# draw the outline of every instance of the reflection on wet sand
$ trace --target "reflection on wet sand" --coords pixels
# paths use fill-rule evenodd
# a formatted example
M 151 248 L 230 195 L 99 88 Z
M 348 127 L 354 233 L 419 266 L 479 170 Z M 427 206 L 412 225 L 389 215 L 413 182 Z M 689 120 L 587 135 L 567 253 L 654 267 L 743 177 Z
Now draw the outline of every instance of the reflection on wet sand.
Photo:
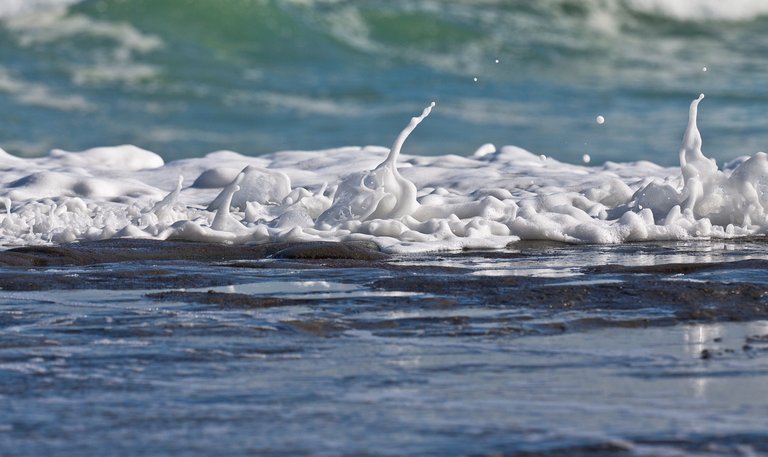
M 721 339 L 722 329 L 719 324 L 709 324 L 705 325 L 699 324 L 686 326 L 683 345 L 685 352 L 693 358 L 708 359 L 714 343 L 718 343 Z M 690 381 L 692 391 L 696 397 L 702 397 L 706 396 L 706 390 L 709 379 L 706 375 L 699 377 L 693 375 Z M 705 365 L 702 370 L 707 370 Z
M 689 244 L 598 247 L 558 245 L 539 250 L 448 253 L 426 256 L 376 256 L 365 245 L 347 249 L 331 244 L 237 247 L 132 240 L 0 253 L 0 308 L 0 407 L 1 453 L 6 450 L 31 455 L 65 454 L 73 446 L 103 448 L 119 440 L 151 441 L 166 449 L 173 434 L 173 449 L 184 454 L 248 454 L 236 443 L 249 442 L 263 454 L 355 455 L 382 448 L 399 455 L 553 455 L 689 455 L 734 455 L 744 449 L 768 453 L 768 312 L 763 257 L 748 254 L 763 248 L 762 243 L 746 243 L 739 253 Z M 492 277 L 483 273 L 490 269 L 518 273 Z M 72 416 L 86 402 L 90 413 Z M 71 427 L 99 432 L 73 434 Z M 188 433 L 203 426 L 206 435 Z

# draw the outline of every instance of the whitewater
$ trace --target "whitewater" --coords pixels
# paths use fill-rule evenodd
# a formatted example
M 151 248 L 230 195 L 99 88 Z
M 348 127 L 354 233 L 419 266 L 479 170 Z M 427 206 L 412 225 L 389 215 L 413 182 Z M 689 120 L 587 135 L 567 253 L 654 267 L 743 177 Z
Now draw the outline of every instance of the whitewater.
M 679 154 L 680 168 L 665 168 L 646 161 L 604 164 L 596 167 L 568 164 L 512 146 L 496 147 L 488 143 L 469 156 L 414 156 L 400 153 L 406 140 L 435 107 L 433 102 L 401 132 L 390 149 L 379 147 L 346 147 L 320 151 L 284 151 L 253 158 L 230 151 L 213 152 L 204 157 L 165 162 L 159 155 L 132 145 L 101 147 L 79 152 L 53 150 L 47 157 L 24 159 L 2 152 L 3 181 L 0 198 L 5 211 L 0 217 L 0 238 L 4 247 L 124 238 L 221 242 L 242 244 L 284 241 L 371 241 L 385 252 L 396 253 L 502 248 L 518 240 L 549 240 L 570 243 L 616 244 L 625 242 L 739 237 L 764 234 L 768 224 L 768 156 L 763 152 L 731 161 L 720 168 L 702 153 L 702 139 L 697 126 L 698 107 L 704 94 L 691 102 L 687 127 Z

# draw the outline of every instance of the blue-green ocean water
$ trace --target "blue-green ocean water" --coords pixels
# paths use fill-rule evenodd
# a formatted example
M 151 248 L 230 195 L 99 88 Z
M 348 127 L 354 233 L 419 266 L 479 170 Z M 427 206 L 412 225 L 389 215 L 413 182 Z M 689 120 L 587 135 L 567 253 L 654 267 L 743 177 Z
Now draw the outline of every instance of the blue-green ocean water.
M 667 165 L 675 164 L 689 101 L 701 92 L 708 94 L 700 120 L 707 154 L 721 161 L 768 149 L 768 131 L 765 127 L 768 65 L 768 5 L 746 0 L 732 2 L 628 0 L 454 1 L 232 0 L 3 0 L 0 5 L 0 147 L 19 156 L 40 156 L 55 148 L 75 150 L 130 142 L 172 159 L 200 156 L 224 148 L 255 156 L 285 149 L 318 149 L 350 145 L 387 145 L 409 117 L 433 99 L 439 103 L 434 114 L 409 143 L 407 153 L 468 155 L 483 143 L 510 144 L 575 163 L 587 152 L 594 162 L 648 160 Z M 596 115 L 605 116 L 605 125 L 595 123 Z

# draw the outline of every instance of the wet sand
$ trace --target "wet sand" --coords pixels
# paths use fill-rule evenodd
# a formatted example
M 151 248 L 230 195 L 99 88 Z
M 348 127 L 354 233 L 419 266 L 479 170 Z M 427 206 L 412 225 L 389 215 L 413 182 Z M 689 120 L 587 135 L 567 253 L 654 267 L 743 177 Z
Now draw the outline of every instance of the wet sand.
M 26 247 L 0 252 L 0 264 L 6 267 L 0 274 L 0 289 L 13 291 L 105 288 L 115 290 L 146 289 L 178 289 L 222 286 L 249 280 L 233 274 L 211 274 L 206 270 L 247 269 L 288 269 L 371 270 L 361 285 L 383 292 L 400 292 L 402 296 L 390 299 L 412 308 L 450 307 L 505 308 L 526 309 L 553 317 L 572 311 L 605 311 L 606 316 L 570 322 L 567 318 L 561 328 L 608 325 L 631 326 L 668 325 L 691 322 L 748 321 L 768 318 L 768 285 L 760 283 L 732 279 L 739 272 L 761 272 L 768 266 L 768 259 L 754 259 L 636 265 L 611 264 L 574 266 L 568 277 L 544 277 L 511 273 L 498 276 L 471 274 L 473 269 L 461 261 L 471 260 L 475 263 L 490 261 L 511 265 L 521 261 L 534 261 L 560 251 L 572 251 L 575 247 L 550 243 L 525 243 L 506 251 L 478 251 L 411 257 L 384 255 L 373 243 L 357 242 L 280 243 L 246 246 L 184 242 L 121 239 L 101 242 L 81 243 L 50 247 Z M 223 307 L 243 307 L 289 306 L 298 304 L 282 298 L 208 292 L 173 291 L 148 294 L 149 299 L 161 301 L 185 301 Z M 66 267 L 85 267 L 105 264 L 131 266 L 127 271 L 97 270 L 71 275 Z M 684 280 L 688 274 L 705 273 L 716 279 L 719 271 L 726 280 Z M 189 272 L 164 269 L 162 263 L 188 264 L 194 267 Z M 639 317 L 611 320 L 607 315 L 626 311 L 639 312 Z M 348 301 L 346 297 L 318 299 L 324 302 L 337 304 Z M 590 247 L 581 247 L 585 263 L 589 261 Z M 42 281 L 39 268 L 65 267 L 46 272 Z M 670 249 L 669 243 L 655 247 L 661 254 Z M 644 245 L 643 249 L 652 251 L 653 246 Z M 312 304 L 312 298 L 300 302 Z
M 745 455 L 768 452 L 768 399 L 768 279 L 763 239 L 728 242 L 665 243 L 612 246 L 575 246 L 552 243 L 520 243 L 503 250 L 400 256 L 385 255 L 368 243 L 286 243 L 252 246 L 125 240 L 14 249 L 0 253 L 0 408 L 0 452 L 4 455 L 88 455 L 112 445 L 115 455 L 346 455 Z

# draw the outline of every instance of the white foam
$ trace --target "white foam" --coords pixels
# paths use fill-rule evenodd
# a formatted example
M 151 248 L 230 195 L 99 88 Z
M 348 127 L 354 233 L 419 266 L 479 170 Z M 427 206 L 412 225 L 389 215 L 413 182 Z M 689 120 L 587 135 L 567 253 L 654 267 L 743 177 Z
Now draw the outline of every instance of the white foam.
M 734 161 L 722 169 L 704 155 L 697 120 L 700 97 L 691 102 L 688 125 L 679 154 L 680 168 L 665 168 L 648 162 L 610 163 L 591 167 L 567 164 L 512 146 L 483 145 L 472 156 L 409 156 L 401 153 L 406 139 L 430 113 L 431 104 L 403 130 L 389 150 L 378 147 L 333 149 L 321 151 L 287 151 L 253 158 L 221 150 L 202 158 L 165 163 L 157 154 L 132 146 L 103 147 L 80 152 L 53 151 L 45 158 L 20 159 L 0 151 L 4 174 L 0 189 L 0 241 L 6 246 L 126 237 L 243 243 L 306 240 L 371 240 L 388 252 L 419 252 L 441 250 L 502 248 L 519 239 L 543 239 L 577 243 L 619 243 L 633 241 L 726 238 L 765 233 L 768 228 L 768 155 L 761 153 Z
M 318 226 L 335 226 L 346 221 L 391 218 L 396 218 L 409 215 L 420 207 L 416 199 L 417 190 L 414 184 L 401 176 L 397 168 L 397 162 L 403 143 L 421 121 L 428 116 L 435 104 L 433 101 L 420 116 L 412 118 L 409 124 L 400 134 L 395 141 L 386 159 L 373 170 L 350 175 L 341 182 L 335 193 L 333 204 L 318 217 Z
M 732 21 L 741 21 L 754 19 L 768 14 L 768 3 L 763 0 L 730 0 L 726 1 L 718 0 L 626 0 L 629 7 L 637 11 L 667 16 L 678 20 L 689 21 L 717 20 Z
M 80 2 L 82 0 L 3 0 L 0 4 L 0 19 L 20 16 L 36 12 L 55 9 L 59 10 L 73 4 Z

